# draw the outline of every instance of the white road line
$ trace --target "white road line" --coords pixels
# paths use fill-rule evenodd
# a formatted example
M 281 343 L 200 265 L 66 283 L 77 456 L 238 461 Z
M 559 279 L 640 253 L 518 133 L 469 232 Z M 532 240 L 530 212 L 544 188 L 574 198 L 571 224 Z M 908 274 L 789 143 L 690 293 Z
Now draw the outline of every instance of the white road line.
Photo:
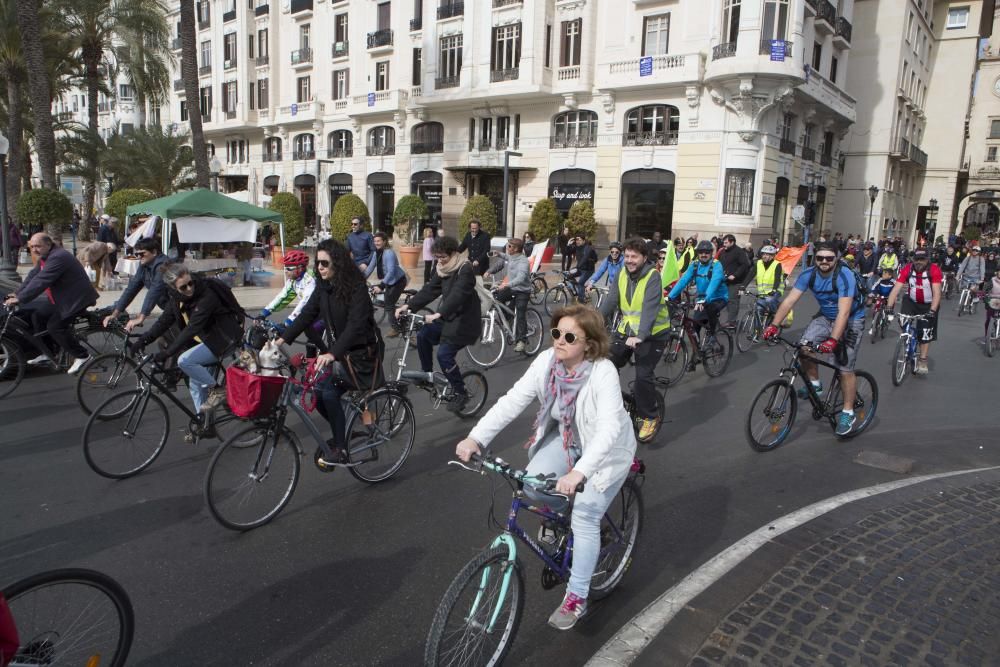
M 585 667 L 618 667 L 630 665 L 663 628 L 692 600 L 725 575 L 754 552 L 776 537 L 833 510 L 852 502 L 927 481 L 954 476 L 1000 469 L 1000 465 L 981 468 L 926 475 L 877 485 L 844 493 L 816 503 L 786 515 L 748 535 L 717 555 L 662 594 L 618 631 L 587 663 Z

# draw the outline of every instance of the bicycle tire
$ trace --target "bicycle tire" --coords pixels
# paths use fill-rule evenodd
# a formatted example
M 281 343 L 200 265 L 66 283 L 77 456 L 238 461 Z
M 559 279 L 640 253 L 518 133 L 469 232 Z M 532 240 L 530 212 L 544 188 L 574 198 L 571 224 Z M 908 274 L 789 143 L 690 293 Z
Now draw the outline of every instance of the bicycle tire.
M 759 452 L 767 452 L 777 448 L 788 438 L 793 427 L 797 413 L 797 397 L 792 385 L 787 379 L 777 378 L 770 381 L 763 386 L 752 401 L 745 423 L 745 434 L 752 449 Z M 755 427 L 754 417 L 758 412 L 766 418 L 759 427 Z M 765 402 L 758 410 L 758 403 L 763 398 Z M 787 424 L 781 426 L 782 421 L 787 415 Z M 774 436 L 767 439 L 765 431 Z
M 26 362 L 23 351 L 15 342 L 5 337 L 0 340 L 0 398 L 4 398 L 14 392 L 23 380 L 26 370 Z
M 110 394 L 118 392 L 124 380 L 126 386 L 137 381 L 135 373 L 138 363 L 130 357 L 123 357 L 117 353 L 107 353 L 91 358 L 76 375 L 75 394 L 78 403 L 85 414 L 90 415 L 95 407 L 105 400 Z
M 896 345 L 893 358 L 893 364 L 892 381 L 894 386 L 901 386 L 909 374 L 910 367 L 911 363 L 908 357 L 908 340 L 906 336 L 900 336 Z
M 957 316 L 960 318 L 963 314 L 966 304 L 971 298 L 969 295 L 968 291 L 963 289 L 959 297 L 958 310 Z
M 462 377 L 466 387 L 466 391 L 469 397 L 464 407 L 457 413 L 459 417 L 468 418 L 476 416 L 484 407 L 488 398 L 488 383 L 484 374 L 476 370 L 469 370 L 462 373 Z
M 357 479 L 372 485 L 389 479 L 401 469 L 411 452 L 414 443 L 416 426 L 414 413 L 410 401 L 395 389 L 379 389 L 365 400 L 365 406 L 372 418 L 372 425 L 364 424 L 363 413 L 359 411 L 352 412 L 346 427 L 348 460 L 355 464 L 348 471 Z M 390 464 L 385 468 L 367 465 L 384 461 Z M 374 445 L 374 438 L 381 439 L 384 444 Z M 388 456 L 389 451 L 399 451 Z
M 493 368 L 502 358 L 506 348 L 506 336 L 498 322 L 490 320 L 489 316 L 483 316 L 481 325 L 482 329 L 480 336 L 475 343 L 466 347 L 466 353 L 472 362 L 485 369 Z
M 547 283 L 543 277 L 537 277 L 532 280 L 532 291 L 528 301 L 533 305 L 542 305 L 544 301 L 545 295 L 549 288 L 548 287 Z
M 709 353 L 707 351 L 702 358 L 702 365 L 706 373 L 710 377 L 720 377 L 725 373 L 732 358 L 733 354 L 733 343 L 732 336 L 726 329 L 720 328 L 715 334 L 717 342 L 723 349 Z
M 683 378 L 687 370 L 689 359 L 689 354 L 687 345 L 683 334 L 676 336 L 672 336 L 666 345 L 662 359 L 668 370 L 667 379 L 670 386 L 676 386 Z
M 425 666 L 432 667 L 457 664 L 448 658 L 458 652 L 470 659 L 458 664 L 498 666 L 507 654 L 517 630 L 524 606 L 524 586 L 523 569 L 518 558 L 509 559 L 507 546 L 503 545 L 483 551 L 465 565 L 449 586 L 435 612 L 425 649 Z M 490 620 L 494 614 L 494 607 L 489 604 L 497 594 L 504 595 L 499 601 L 498 623 L 503 615 L 502 632 L 489 631 Z M 461 644 L 456 649 L 442 644 L 455 636 L 459 641 L 475 642 L 472 647 Z M 496 647 L 487 655 L 483 655 L 484 641 L 497 637 Z M 472 604 L 462 604 L 463 593 L 471 583 Z M 514 568 L 506 588 L 499 586 L 510 568 Z M 450 618 L 462 630 L 448 631 Z
M 109 328 L 89 326 L 76 334 L 82 344 L 94 353 L 101 354 L 120 351 L 127 339 L 127 335 L 122 329 L 116 328 Z
M 530 357 L 536 355 L 541 349 L 545 334 L 544 327 L 541 317 L 535 310 L 529 308 L 525 314 L 525 324 L 527 328 L 525 335 L 525 347 L 524 354 Z
M 4 588 L 2 594 L 7 601 L 22 644 L 10 663 L 11 667 L 25 667 L 29 665 L 75 665 L 96 664 L 95 660 L 110 667 L 121 667 L 126 664 L 134 634 L 134 611 L 128 594 L 118 582 L 101 572 L 79 568 L 64 568 L 39 573 L 20 580 Z M 68 605 L 74 593 L 67 594 L 66 586 L 89 588 L 86 604 L 75 607 Z M 110 604 L 107 621 L 97 617 L 101 604 L 94 601 L 106 599 Z M 56 618 L 34 619 L 32 615 L 57 611 L 61 621 L 53 627 Z M 111 635 L 104 641 L 104 626 Z M 63 649 L 74 652 L 68 655 L 61 653 Z
M 986 342 L 987 354 L 989 357 L 993 357 L 1000 348 L 1000 317 L 994 320 L 992 328 L 993 332 L 988 334 Z
M 870 341 L 871 345 L 872 344 L 876 343 L 881 327 L 881 310 L 874 315 L 872 323 L 872 326 L 869 333 Z
M 170 416 L 161 398 L 145 389 L 135 389 L 110 396 L 92 412 L 83 430 L 82 441 L 85 458 L 89 466 L 99 475 L 115 479 L 122 479 L 134 476 L 151 465 L 163 451 L 169 434 Z M 104 459 L 115 454 L 124 450 L 126 458 L 136 462 L 129 467 L 111 466 Z M 149 428 L 149 436 L 138 437 L 139 429 L 145 425 Z M 151 404 L 160 416 L 152 417 L 148 411 Z
M 883 316 L 881 319 L 880 336 L 883 341 L 886 337 L 886 333 L 888 329 L 889 321 L 888 316 L 883 314 Z
M 215 433 L 214 437 L 222 443 L 234 436 L 244 431 L 249 422 L 233 414 L 225 402 L 215 408 L 213 422 Z M 232 444 L 236 447 L 250 447 L 258 445 L 262 436 L 243 436 L 237 441 Z
M 600 600 L 607 597 L 620 583 L 629 570 L 633 560 L 633 556 L 644 519 L 644 503 L 639 486 L 629 476 L 609 506 L 601 520 L 601 550 L 591 583 L 590 598 L 594 600 Z M 609 548 L 613 545 L 605 546 L 606 534 L 617 532 L 622 534 L 624 543 L 620 554 Z M 601 575 L 609 570 L 611 571 L 602 582 Z M 613 521 L 615 529 L 610 526 Z
M 759 339 L 759 332 L 756 326 L 756 313 L 750 310 L 741 322 L 736 337 L 736 341 L 737 347 L 741 353 L 748 352 Z
M 249 425 L 224 443 L 216 450 L 207 469 L 203 488 L 205 501 L 213 518 L 223 526 L 232 530 L 242 532 L 265 525 L 275 518 L 290 501 L 300 476 L 300 451 L 297 436 L 285 426 L 275 436 L 272 425 Z M 266 503 L 267 510 L 262 513 L 256 513 L 248 519 L 234 517 L 240 505 L 245 507 L 257 492 L 257 486 L 272 476 L 273 472 L 271 468 L 279 451 L 289 453 L 290 469 L 285 476 L 277 475 L 277 479 L 287 479 L 287 487 L 278 487 L 277 501 Z M 248 432 L 255 432 L 262 436 L 257 447 L 237 447 L 233 443 L 246 438 Z M 230 508 L 229 498 L 237 498 L 235 510 Z
M 878 405 L 878 387 L 874 376 L 864 370 L 856 370 L 856 396 L 854 406 L 855 413 L 857 420 L 853 429 L 846 434 L 836 436 L 841 439 L 850 439 L 859 435 L 869 427 L 874 419 Z M 842 386 L 839 382 L 835 389 L 832 404 L 834 413 L 839 413 L 842 408 Z M 869 391 L 863 389 L 867 383 Z
M 564 307 L 570 303 L 570 297 L 565 287 L 561 284 L 553 287 L 548 290 L 545 295 L 544 304 L 545 311 L 547 315 L 552 316 L 557 309 Z

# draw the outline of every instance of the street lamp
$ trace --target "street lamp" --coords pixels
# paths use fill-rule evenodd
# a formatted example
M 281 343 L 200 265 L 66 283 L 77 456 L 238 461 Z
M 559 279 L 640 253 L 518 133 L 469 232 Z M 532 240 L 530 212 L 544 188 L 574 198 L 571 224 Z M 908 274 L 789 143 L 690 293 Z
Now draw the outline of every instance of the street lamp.
M 929 204 L 926 217 L 927 229 L 931 230 L 926 240 L 928 247 L 932 247 L 935 245 L 936 237 L 936 230 L 938 210 L 938 200 L 935 198 L 931 198 Z
M 3 256 L 0 262 L 0 279 L 15 282 L 21 282 L 16 270 L 16 262 L 12 261 L 11 254 L 10 233 L 8 227 L 9 223 L 7 213 L 5 164 L 6 156 L 9 150 L 9 141 L 0 131 L 0 235 L 2 235 L 2 246 Z
M 872 237 L 872 221 L 874 204 L 879 192 L 879 188 L 875 185 L 871 185 L 868 189 L 870 200 L 870 208 L 868 224 L 868 232 L 866 235 L 866 241 Z
M 209 164 L 210 172 L 212 179 L 212 188 L 215 193 L 219 191 L 218 185 L 219 185 L 218 181 L 219 175 L 222 169 L 222 164 L 218 157 L 219 156 L 213 156 Z
M 508 227 L 508 202 L 509 180 L 509 160 L 511 156 L 520 157 L 523 155 L 519 152 L 511 151 L 507 150 L 504 155 L 503 182 L 503 192 L 502 213 L 503 225 L 504 231 L 508 238 L 513 237 L 513 231 L 512 227 Z

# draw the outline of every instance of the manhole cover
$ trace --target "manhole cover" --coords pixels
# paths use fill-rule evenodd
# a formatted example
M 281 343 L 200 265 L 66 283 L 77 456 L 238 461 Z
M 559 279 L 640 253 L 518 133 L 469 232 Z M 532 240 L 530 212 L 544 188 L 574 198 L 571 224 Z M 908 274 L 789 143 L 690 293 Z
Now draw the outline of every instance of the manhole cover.
M 863 451 L 858 454 L 854 460 L 855 463 L 900 474 L 908 474 L 913 468 L 915 460 L 875 451 Z

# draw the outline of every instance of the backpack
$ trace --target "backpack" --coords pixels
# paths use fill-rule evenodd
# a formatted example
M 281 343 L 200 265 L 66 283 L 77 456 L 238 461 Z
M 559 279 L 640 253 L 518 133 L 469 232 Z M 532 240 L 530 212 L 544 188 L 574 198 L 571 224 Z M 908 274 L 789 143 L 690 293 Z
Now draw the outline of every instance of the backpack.
M 833 289 L 828 293 L 836 293 L 836 288 L 841 271 L 845 271 L 849 273 L 848 280 L 854 280 L 855 288 L 855 293 L 852 304 L 850 314 L 852 317 L 864 306 L 865 298 L 863 287 L 866 283 L 857 270 L 851 267 L 840 259 L 835 266 L 831 280 L 831 286 Z M 815 293 L 819 293 L 815 288 L 817 270 L 814 266 L 808 282 L 808 288 Z

